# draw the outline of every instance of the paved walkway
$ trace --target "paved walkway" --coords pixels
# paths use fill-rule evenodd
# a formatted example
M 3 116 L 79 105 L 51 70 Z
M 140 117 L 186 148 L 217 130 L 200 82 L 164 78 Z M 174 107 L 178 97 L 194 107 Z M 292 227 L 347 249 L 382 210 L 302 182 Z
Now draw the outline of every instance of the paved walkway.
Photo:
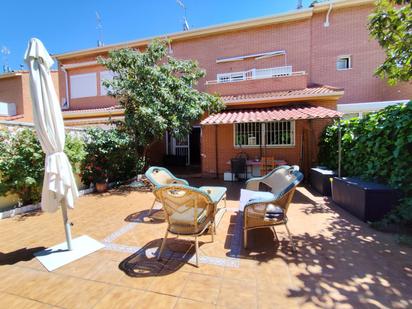
M 158 263 L 154 257 L 166 227 L 162 220 L 150 220 L 145 216 L 153 200 L 152 194 L 126 190 L 115 190 L 109 193 L 85 196 L 79 199 L 76 209 L 68 213 L 74 223 L 73 232 L 74 237 L 86 234 L 105 243 L 106 248 L 50 273 L 33 257 L 31 253 L 64 241 L 64 235 L 60 212 L 49 214 L 39 212 L 0 221 L 0 308 L 45 308 L 49 307 L 68 308 L 308 308 L 312 307 L 335 308 L 412 308 L 412 249 L 397 245 L 395 236 L 378 232 L 335 206 L 327 199 L 314 195 L 304 187 L 299 187 L 289 211 L 290 228 L 296 239 L 298 250 L 296 254 L 292 252 L 283 227 L 277 228 L 280 244 L 269 229 L 250 231 L 250 251 L 242 250 L 242 235 L 236 211 L 240 185 L 230 184 L 228 210 L 219 225 L 214 243 L 210 243 L 210 235 L 201 236 L 201 264 L 199 268 L 193 267 L 193 245 L 185 239 L 171 239 L 164 259 Z M 192 184 L 201 185 L 202 179 L 193 179 Z M 161 218 L 162 212 L 154 213 L 154 218 Z

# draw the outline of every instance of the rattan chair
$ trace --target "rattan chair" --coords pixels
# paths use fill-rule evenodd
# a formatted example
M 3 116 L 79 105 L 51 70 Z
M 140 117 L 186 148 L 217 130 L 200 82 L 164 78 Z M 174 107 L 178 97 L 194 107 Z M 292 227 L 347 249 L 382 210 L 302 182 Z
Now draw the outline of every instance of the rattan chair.
M 176 235 L 192 236 L 195 238 L 196 260 L 196 266 L 199 266 L 199 253 L 198 236 L 202 235 L 209 227 L 213 243 L 214 239 L 214 232 L 215 204 L 207 193 L 196 188 L 182 185 L 169 185 L 156 189 L 154 192 L 156 196 L 161 202 L 164 208 L 167 220 L 168 226 L 159 251 L 158 259 L 160 259 L 165 246 L 167 239 L 169 233 Z
M 297 251 L 292 236 L 287 225 L 288 219 L 287 212 L 297 186 L 303 180 L 303 175 L 296 167 L 282 166 L 276 169 L 264 177 L 249 180 L 246 187 L 248 190 L 259 191 L 259 183 L 264 183 L 271 187 L 271 191 L 273 195 L 271 198 L 258 198 L 251 200 L 245 205 L 243 215 L 244 243 L 244 247 L 247 248 L 247 231 L 260 228 L 273 228 L 278 225 L 285 225 L 285 227 L 294 251 Z
M 152 185 L 153 185 L 154 189 L 162 187 L 166 185 L 178 184 L 189 185 L 189 184 L 186 180 L 175 177 L 170 171 L 165 168 L 161 167 L 153 166 L 154 167 L 150 167 L 146 172 L 145 175 Z M 150 216 L 157 201 L 158 202 L 160 203 L 155 194 L 155 199 L 151 207 L 148 215 Z

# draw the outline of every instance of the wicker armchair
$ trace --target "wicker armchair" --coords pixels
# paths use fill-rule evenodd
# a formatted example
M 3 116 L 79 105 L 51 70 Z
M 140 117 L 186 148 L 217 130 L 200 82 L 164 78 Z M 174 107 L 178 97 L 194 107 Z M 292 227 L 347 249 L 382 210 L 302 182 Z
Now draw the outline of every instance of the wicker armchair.
M 303 175 L 296 167 L 282 166 L 277 168 L 267 175 L 257 179 L 252 179 L 247 182 L 247 190 L 259 191 L 259 183 L 264 183 L 271 188 L 272 196 L 266 194 L 265 197 L 252 199 L 247 202 L 244 208 L 243 218 L 244 240 L 244 247 L 247 248 L 247 231 L 254 229 L 272 227 L 279 225 L 285 225 L 286 230 L 290 239 L 294 252 L 296 249 L 293 239 L 287 225 L 288 220 L 287 216 L 287 212 L 297 186 L 303 180 Z
M 261 191 L 262 189 L 261 187 L 262 185 L 269 188 L 272 193 L 275 194 L 279 192 L 288 182 L 288 176 L 291 170 L 299 170 L 298 166 L 281 165 L 283 166 L 276 167 L 267 174 L 261 177 L 252 178 L 246 181 L 246 189 L 256 191 Z
M 154 187 L 155 189 L 158 188 L 168 185 L 176 184 L 189 185 L 189 184 L 186 180 L 175 177 L 170 171 L 165 168 L 161 167 L 160 167 L 155 166 L 151 167 L 146 171 L 145 175 Z M 161 201 L 156 198 L 155 194 L 155 199 L 151 207 L 148 215 L 150 216 L 156 203 Z
M 199 266 L 198 241 L 198 236 L 202 235 L 209 227 L 211 232 L 212 242 L 214 241 L 214 227 L 215 203 L 206 192 L 192 187 L 181 185 L 168 185 L 157 189 L 154 191 L 156 198 L 160 200 L 163 205 L 166 215 L 168 226 L 157 258 L 160 259 L 165 246 L 167 239 L 169 233 L 176 235 L 192 236 L 195 237 L 196 259 L 196 266 Z

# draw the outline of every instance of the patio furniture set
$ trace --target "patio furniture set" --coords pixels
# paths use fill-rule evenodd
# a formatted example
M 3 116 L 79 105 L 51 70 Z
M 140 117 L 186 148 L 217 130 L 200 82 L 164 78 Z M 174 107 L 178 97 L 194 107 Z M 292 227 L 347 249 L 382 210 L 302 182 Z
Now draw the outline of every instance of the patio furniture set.
M 239 153 L 238 155 L 227 162 L 228 166 L 230 163 L 230 173 L 226 173 L 225 181 L 234 181 L 236 177 L 246 179 L 258 176 L 262 176 L 267 174 L 275 168 L 283 165 L 287 165 L 287 162 L 284 160 L 278 160 L 273 157 L 269 156 L 262 156 L 261 158 L 249 159 L 246 153 Z
M 167 169 L 160 167 L 150 167 L 145 174 L 154 187 L 155 200 L 149 212 L 150 215 L 156 202 L 162 205 L 168 225 L 158 255 L 160 260 L 165 247 L 169 233 L 178 236 L 190 236 L 195 238 L 196 260 L 196 266 L 199 266 L 198 237 L 206 232 L 210 233 L 213 243 L 216 227 L 226 210 L 226 188 L 213 186 L 193 187 L 185 180 L 176 177 Z M 240 205 L 239 210 L 243 215 L 244 247 L 246 248 L 248 244 L 247 232 L 252 229 L 265 228 L 273 228 L 278 225 L 285 225 L 288 234 L 294 251 L 296 249 L 291 235 L 287 225 L 287 211 L 297 185 L 303 180 L 303 175 L 297 166 L 282 165 L 273 169 L 265 176 L 251 179 L 246 182 L 246 189 L 241 189 Z

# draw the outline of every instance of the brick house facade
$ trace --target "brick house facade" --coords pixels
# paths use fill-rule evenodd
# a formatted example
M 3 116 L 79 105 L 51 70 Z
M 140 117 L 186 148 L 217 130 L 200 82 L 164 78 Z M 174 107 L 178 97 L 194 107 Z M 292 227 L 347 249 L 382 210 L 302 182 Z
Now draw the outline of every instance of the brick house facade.
M 0 120 L 11 120 L 25 122 L 32 122 L 33 118 L 32 111 L 32 104 L 29 81 L 29 75 L 28 71 L 16 71 L 14 72 L 7 73 L 0 75 Z M 57 71 L 52 71 L 51 74 L 57 92 L 59 90 L 58 85 L 59 84 Z
M 372 74 L 385 57 L 377 42 L 370 38 L 367 27 L 368 16 L 373 9 L 374 0 L 337 0 L 330 3 L 319 3 L 310 8 L 267 17 L 192 30 L 163 36 L 173 40 L 168 51 L 175 57 L 183 59 L 196 59 L 207 74 L 199 83 L 199 90 L 220 94 L 225 102 L 228 110 L 247 110 L 253 108 L 269 108 L 300 104 L 323 107 L 332 110 L 342 110 L 355 104 L 358 109 L 364 106 L 373 106 L 390 101 L 406 100 L 412 98 L 412 85 L 404 83 L 393 87 Z M 270 156 L 285 160 L 289 163 L 303 165 L 305 170 L 316 161 L 317 142 L 320 133 L 331 118 L 319 119 L 315 118 L 303 119 L 288 118 L 281 121 L 287 122 L 288 132 L 282 134 L 277 124 L 259 124 L 259 133 L 249 125 L 246 130 L 234 122 L 214 125 L 202 125 L 199 136 L 200 152 L 203 175 L 221 174 L 229 168 L 226 162 L 241 151 L 247 153 L 249 157 Z M 106 96 L 100 81 L 109 76 L 108 72 L 96 63 L 96 56 L 106 56 L 108 50 L 125 47 L 144 49 L 152 38 L 56 55 L 59 65 L 60 97 L 66 103 L 65 120 L 67 125 L 82 125 L 104 123 L 110 117 L 121 117 L 122 113 L 116 106 L 115 100 Z M 160 161 L 164 154 L 171 152 L 175 155 L 179 146 L 172 138 L 166 137 L 164 141 L 160 142 L 152 153 L 153 162 Z M 293 134 L 293 143 L 276 144 L 272 137 L 277 134 L 289 139 Z M 250 142 L 250 145 L 235 145 Z M 246 142 L 246 136 L 251 139 Z M 244 123 L 254 122 L 249 120 Z

